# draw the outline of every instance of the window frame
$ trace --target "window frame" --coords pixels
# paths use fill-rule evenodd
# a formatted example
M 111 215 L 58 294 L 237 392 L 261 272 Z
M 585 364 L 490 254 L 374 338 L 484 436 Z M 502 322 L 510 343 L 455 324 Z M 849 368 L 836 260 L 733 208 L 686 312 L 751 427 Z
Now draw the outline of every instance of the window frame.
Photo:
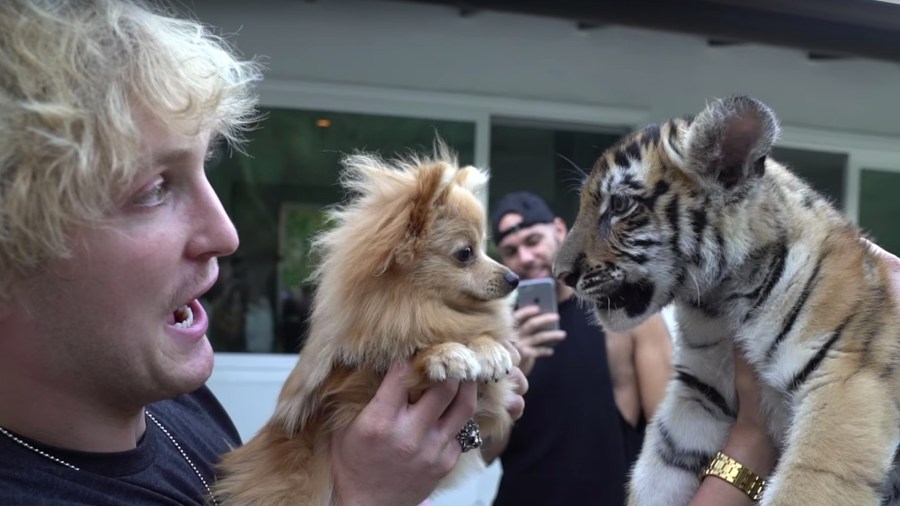
M 670 116 L 641 108 L 538 100 L 419 90 L 400 88 L 293 80 L 273 79 L 260 83 L 260 106 L 269 107 L 383 115 L 428 119 L 472 122 L 475 126 L 474 160 L 476 165 L 490 170 L 490 136 L 492 120 L 512 120 L 538 125 L 542 123 L 563 124 L 590 130 L 602 130 L 626 127 L 636 129 Z M 900 139 L 849 132 L 819 129 L 783 124 L 778 146 L 847 154 L 847 161 L 843 211 L 854 224 L 858 222 L 861 170 L 877 166 L 880 170 L 900 171 Z M 252 368 L 253 358 L 274 354 L 241 352 L 226 354 L 243 356 Z M 488 198 L 486 189 L 479 197 L 486 206 Z M 228 360 L 229 367 L 240 366 L 241 361 Z

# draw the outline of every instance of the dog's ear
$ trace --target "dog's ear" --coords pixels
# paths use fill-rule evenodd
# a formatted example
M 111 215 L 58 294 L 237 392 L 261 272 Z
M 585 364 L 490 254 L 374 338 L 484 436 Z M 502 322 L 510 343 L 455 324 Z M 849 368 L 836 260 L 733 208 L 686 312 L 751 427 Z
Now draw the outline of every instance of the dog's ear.
M 442 184 L 445 171 L 444 164 L 436 163 L 420 168 L 416 175 L 414 195 L 406 204 L 406 208 L 401 212 L 405 226 L 400 233 L 390 254 L 381 268 L 382 273 L 393 265 L 404 265 L 412 262 L 424 245 L 428 234 L 434 221 L 437 209 L 446 200 L 449 190 L 449 185 L 442 189 Z

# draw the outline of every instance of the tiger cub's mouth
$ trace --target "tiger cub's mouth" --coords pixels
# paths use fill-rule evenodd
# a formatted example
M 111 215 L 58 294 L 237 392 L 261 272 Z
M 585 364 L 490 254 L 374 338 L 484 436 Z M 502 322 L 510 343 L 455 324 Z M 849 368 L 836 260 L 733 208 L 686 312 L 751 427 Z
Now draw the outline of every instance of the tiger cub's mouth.
M 574 285 L 577 292 L 585 298 L 591 299 L 608 298 L 614 296 L 619 290 L 625 281 L 622 273 L 616 270 L 606 269 L 585 273 Z
M 650 306 L 656 289 L 653 284 L 645 281 L 635 282 L 624 282 L 608 283 L 607 287 L 612 289 L 602 293 L 598 290 L 584 294 L 594 303 L 597 310 L 606 312 L 624 310 L 629 318 L 643 315 Z

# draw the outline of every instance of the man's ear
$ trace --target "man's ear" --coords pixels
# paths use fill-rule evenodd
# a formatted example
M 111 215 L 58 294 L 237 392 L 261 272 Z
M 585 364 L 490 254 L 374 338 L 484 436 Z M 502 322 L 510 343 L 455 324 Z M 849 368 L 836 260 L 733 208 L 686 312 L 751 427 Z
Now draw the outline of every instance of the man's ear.
M 555 235 L 558 241 L 558 242 L 562 243 L 566 236 L 568 231 L 566 221 L 559 217 L 556 217 L 553 222 Z
M 711 102 L 691 123 L 684 141 L 684 152 L 685 170 L 698 176 L 703 180 L 730 190 L 753 178 L 761 176 L 765 169 L 765 162 L 780 131 L 777 119 L 771 109 L 758 100 L 745 96 L 735 96 Z

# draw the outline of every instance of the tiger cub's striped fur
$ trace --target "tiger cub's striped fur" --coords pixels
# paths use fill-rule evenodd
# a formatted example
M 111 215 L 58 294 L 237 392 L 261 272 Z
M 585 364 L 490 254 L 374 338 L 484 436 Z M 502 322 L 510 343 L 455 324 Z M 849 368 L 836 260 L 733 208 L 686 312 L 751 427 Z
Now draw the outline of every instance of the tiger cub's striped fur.
M 629 505 L 674 506 L 686 504 L 698 487 L 698 472 L 722 446 L 737 411 L 733 380 L 733 349 L 743 352 L 761 380 L 768 424 L 780 456 L 761 503 L 770 506 L 848 506 L 900 504 L 895 466 L 900 428 L 900 323 L 886 264 L 861 241 L 860 234 L 827 201 L 768 155 L 779 131 L 775 116 L 766 105 L 745 96 L 712 101 L 696 118 L 678 119 L 637 132 L 604 154 L 595 165 L 582 190 L 579 215 L 555 262 L 554 272 L 595 308 L 598 320 L 613 332 L 632 327 L 674 300 L 681 338 L 675 354 L 675 374 L 647 435 L 629 486 Z

